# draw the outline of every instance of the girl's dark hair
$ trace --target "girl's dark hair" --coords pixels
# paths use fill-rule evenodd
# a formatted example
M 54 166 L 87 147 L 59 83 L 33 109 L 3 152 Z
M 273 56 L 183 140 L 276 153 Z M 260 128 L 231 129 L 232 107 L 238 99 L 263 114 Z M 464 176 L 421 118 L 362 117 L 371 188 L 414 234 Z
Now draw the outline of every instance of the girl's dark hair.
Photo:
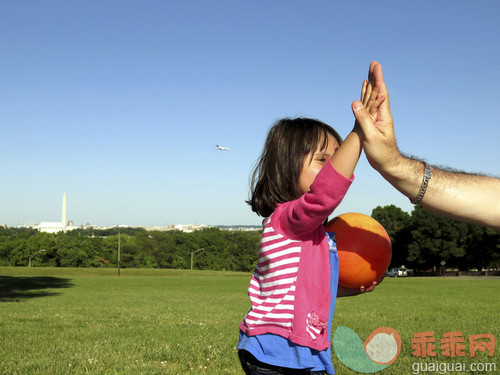
M 321 150 L 327 146 L 328 134 L 330 134 L 341 144 L 343 139 L 332 127 L 318 120 L 306 118 L 298 118 L 292 119 L 286 118 L 276 122 L 270 129 L 261 155 L 257 162 L 251 175 L 250 188 L 251 197 L 247 202 L 259 216 L 267 217 L 271 215 L 277 204 L 297 199 L 302 195 L 299 186 L 299 179 L 302 168 L 304 157 L 317 150 L 319 145 Z

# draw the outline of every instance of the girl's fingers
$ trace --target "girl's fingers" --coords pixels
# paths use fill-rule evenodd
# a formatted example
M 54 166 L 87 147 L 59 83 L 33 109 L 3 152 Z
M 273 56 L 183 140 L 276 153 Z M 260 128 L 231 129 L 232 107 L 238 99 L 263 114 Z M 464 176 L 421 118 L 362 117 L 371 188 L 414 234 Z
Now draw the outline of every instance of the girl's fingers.
M 371 83 L 367 82 L 366 85 L 364 96 L 361 101 L 362 101 L 363 105 L 367 106 L 369 103 L 370 99 L 372 96 L 373 87 L 372 87 Z
M 363 81 L 361 92 L 360 100 L 363 102 L 364 102 L 366 93 L 367 86 L 367 82 L 368 81 L 364 80 Z

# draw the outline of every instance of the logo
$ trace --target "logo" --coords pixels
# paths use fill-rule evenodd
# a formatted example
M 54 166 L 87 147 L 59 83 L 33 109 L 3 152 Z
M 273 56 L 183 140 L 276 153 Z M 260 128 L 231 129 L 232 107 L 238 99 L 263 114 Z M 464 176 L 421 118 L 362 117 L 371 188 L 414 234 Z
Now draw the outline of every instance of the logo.
M 338 326 L 334 333 L 333 342 L 333 350 L 340 361 L 346 366 L 360 373 L 373 373 L 378 372 L 388 367 L 396 361 L 401 351 L 401 338 L 397 331 L 389 327 L 382 327 L 378 328 L 371 333 L 363 343 L 358 335 L 352 329 L 342 326 Z

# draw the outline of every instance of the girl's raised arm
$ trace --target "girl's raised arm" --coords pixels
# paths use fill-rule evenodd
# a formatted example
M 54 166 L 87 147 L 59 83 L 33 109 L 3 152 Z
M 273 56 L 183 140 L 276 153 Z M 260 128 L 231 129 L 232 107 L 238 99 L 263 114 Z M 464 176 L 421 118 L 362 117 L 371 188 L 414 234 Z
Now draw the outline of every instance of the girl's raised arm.
M 359 160 L 363 145 L 362 131 L 358 122 L 356 120 L 353 130 L 351 131 L 337 151 L 332 156 L 331 161 L 332 165 L 340 174 L 349 179 L 352 177 L 355 168 Z M 384 100 L 383 96 L 379 95 L 377 87 L 372 87 L 371 83 L 365 80 L 363 83 L 361 93 L 361 101 L 372 118 L 376 119 L 377 109 Z

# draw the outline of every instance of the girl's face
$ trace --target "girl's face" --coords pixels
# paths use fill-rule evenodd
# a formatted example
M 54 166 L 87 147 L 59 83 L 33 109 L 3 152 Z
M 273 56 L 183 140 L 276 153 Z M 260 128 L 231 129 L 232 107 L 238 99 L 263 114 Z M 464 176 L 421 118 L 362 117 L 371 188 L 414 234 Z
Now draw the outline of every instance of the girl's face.
M 314 152 L 312 152 L 304 157 L 302 167 L 299 178 L 299 186 L 302 194 L 306 193 L 309 189 L 316 176 L 323 166 L 336 151 L 339 147 L 339 143 L 332 135 L 328 134 L 328 138 L 326 147 L 320 150 L 322 142 L 319 142 L 318 149 Z

